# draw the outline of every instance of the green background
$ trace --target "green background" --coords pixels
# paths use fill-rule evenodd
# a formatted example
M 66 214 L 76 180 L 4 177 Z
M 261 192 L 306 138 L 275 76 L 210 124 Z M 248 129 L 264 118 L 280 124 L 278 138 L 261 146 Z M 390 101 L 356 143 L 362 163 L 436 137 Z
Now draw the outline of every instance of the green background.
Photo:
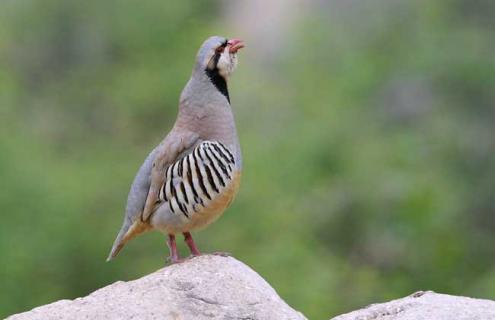
M 0 317 L 64 298 L 76 298 L 118 280 L 134 279 L 163 267 L 168 253 L 163 235 L 151 232 L 131 242 L 114 262 L 104 262 L 122 220 L 126 197 L 133 176 L 149 151 L 160 142 L 175 120 L 179 93 L 189 77 L 197 49 L 204 39 L 215 34 L 246 39 L 247 46 L 239 55 L 240 64 L 229 84 L 244 156 L 244 176 L 238 198 L 220 220 L 194 237 L 203 252 L 227 251 L 259 272 L 290 305 L 312 319 L 323 319 L 372 303 L 428 289 L 445 293 L 495 299 L 495 5 L 493 1 L 442 0 L 436 1 L 212 1 L 146 1 L 4 0 L 0 2 L 0 292 Z

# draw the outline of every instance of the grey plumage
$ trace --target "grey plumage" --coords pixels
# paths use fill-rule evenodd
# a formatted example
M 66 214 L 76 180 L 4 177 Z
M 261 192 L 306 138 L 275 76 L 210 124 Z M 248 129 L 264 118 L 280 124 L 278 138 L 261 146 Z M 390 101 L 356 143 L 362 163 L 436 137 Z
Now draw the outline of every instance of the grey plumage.
M 151 151 L 138 171 L 133 181 L 128 197 L 123 224 L 115 240 L 107 260 L 108 261 L 115 257 L 123 247 L 125 243 L 122 240 L 134 221 L 139 218 L 144 208 L 151 181 L 151 172 L 153 161 L 157 150 L 156 148 Z
M 236 39 L 230 40 L 216 36 L 207 39 L 199 49 L 191 77 L 180 96 L 178 116 L 173 128 L 163 141 L 148 156 L 139 170 L 129 192 L 124 222 L 109 255 L 108 260 L 116 256 L 128 240 L 145 231 L 155 229 L 168 234 L 172 242 L 176 233 L 184 233 L 193 253 L 197 251 L 188 232 L 203 227 L 215 220 L 230 203 L 235 195 L 240 179 L 242 162 L 239 143 L 227 88 L 227 80 L 237 64 L 237 50 L 243 47 L 242 41 Z M 170 252 L 173 259 L 176 254 L 174 242 Z

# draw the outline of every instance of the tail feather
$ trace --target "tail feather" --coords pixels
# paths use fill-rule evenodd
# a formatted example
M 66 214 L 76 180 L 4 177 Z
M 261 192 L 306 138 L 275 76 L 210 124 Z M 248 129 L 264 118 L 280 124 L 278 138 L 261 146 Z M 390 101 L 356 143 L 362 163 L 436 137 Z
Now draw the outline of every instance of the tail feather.
M 138 220 L 131 224 L 131 222 L 126 220 L 123 225 L 116 238 L 109 254 L 106 261 L 109 261 L 116 257 L 128 241 L 132 239 L 136 236 L 152 228 L 147 224 L 143 223 L 138 219 Z
M 110 261 L 118 255 L 118 254 L 122 249 L 124 247 L 125 243 L 118 239 L 116 239 L 108 256 L 106 260 L 107 262 Z

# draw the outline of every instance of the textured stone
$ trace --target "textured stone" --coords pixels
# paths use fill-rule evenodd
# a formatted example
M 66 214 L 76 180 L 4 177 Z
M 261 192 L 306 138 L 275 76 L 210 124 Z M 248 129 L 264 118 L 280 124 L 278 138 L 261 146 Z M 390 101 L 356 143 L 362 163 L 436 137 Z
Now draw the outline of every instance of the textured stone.
M 30 311 L 10 316 L 7 320 L 58 319 L 137 319 L 141 320 L 152 319 L 263 319 L 306 319 L 303 315 L 289 307 L 277 294 L 273 288 L 254 271 L 234 258 L 208 255 L 187 260 L 186 262 L 169 266 L 137 280 L 126 282 L 120 281 L 98 290 L 85 297 L 72 300 L 63 300 L 36 308 Z
M 384 303 L 371 305 L 366 308 L 335 317 L 331 320 L 488 320 L 495 319 L 495 301 L 448 295 L 444 294 L 438 294 L 431 291 L 425 292 L 418 292 L 407 297 L 400 299 Z

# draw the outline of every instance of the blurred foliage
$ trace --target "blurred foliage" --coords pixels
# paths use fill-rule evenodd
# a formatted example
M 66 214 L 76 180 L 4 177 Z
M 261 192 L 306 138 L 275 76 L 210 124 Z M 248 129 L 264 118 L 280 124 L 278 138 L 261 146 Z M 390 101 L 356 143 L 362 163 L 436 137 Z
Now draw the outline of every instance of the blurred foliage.
M 264 63 L 248 57 L 256 57 L 256 38 L 241 55 L 239 67 L 230 84 L 245 160 L 243 182 L 237 201 L 217 223 L 194 236 L 202 251 L 228 251 L 260 272 L 289 304 L 313 319 L 322 319 L 377 301 L 399 297 L 423 289 L 495 299 L 495 31 L 495 5 L 490 1 L 445 0 L 437 1 L 342 1 L 309 1 L 294 21 L 283 46 Z M 129 185 L 142 160 L 167 132 L 175 119 L 178 96 L 192 69 L 193 58 L 200 43 L 211 34 L 232 35 L 223 8 L 227 2 L 185 1 L 169 3 L 162 1 L 109 1 L 5 0 L 0 3 L 0 204 L 3 220 L 0 226 L 0 317 L 59 299 L 78 297 L 115 281 L 133 279 L 163 267 L 167 253 L 164 237 L 155 231 L 132 241 L 113 263 L 104 261 L 120 225 Z

